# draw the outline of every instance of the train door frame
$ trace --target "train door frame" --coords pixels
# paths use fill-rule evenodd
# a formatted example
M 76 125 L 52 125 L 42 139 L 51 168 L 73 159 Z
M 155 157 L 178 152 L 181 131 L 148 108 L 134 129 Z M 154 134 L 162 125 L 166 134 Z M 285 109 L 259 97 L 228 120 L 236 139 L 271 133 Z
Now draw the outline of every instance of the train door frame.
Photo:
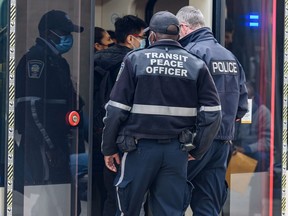
M 16 46 L 15 48 L 16 40 L 15 36 L 16 34 L 16 0 L 11 0 L 9 3 L 9 17 L 8 36 L 9 55 L 8 53 L 9 59 L 9 64 L 7 80 L 8 86 L 9 91 L 7 92 L 8 104 L 8 129 L 6 153 L 6 162 L 5 171 L 6 169 L 5 176 L 5 204 L 4 214 L 8 216 L 12 216 L 13 214 L 12 203 L 13 205 L 13 190 L 14 168 L 14 131 L 15 113 L 14 115 L 15 105 L 14 103 L 15 99 L 15 68 L 16 70 L 15 61 L 15 54 Z
M 8 23 L 9 23 L 7 31 L 7 65 L 6 63 L 7 72 L 6 81 L 7 89 L 5 97 L 6 97 L 6 111 L 5 117 L 6 121 L 5 138 L 5 161 L 4 184 L 4 198 L 3 202 L 4 208 L 4 215 L 11 216 L 13 215 L 13 208 L 12 206 L 14 201 L 13 191 L 14 193 L 14 182 L 13 184 L 14 176 L 14 147 L 15 133 L 14 129 L 15 117 L 15 84 L 16 62 L 16 26 L 17 0 L 8 0 L 7 11 Z M 90 119 L 88 140 L 89 144 L 89 154 L 91 151 L 91 143 L 93 142 L 92 133 L 93 128 L 90 126 L 93 124 L 93 120 L 92 116 L 93 112 L 93 103 L 89 103 L 88 107 Z M 90 64 L 89 81 L 89 101 L 93 101 L 93 94 L 91 94 L 93 87 L 93 64 Z M 91 175 L 89 175 L 88 191 L 87 200 L 88 210 L 87 208 L 88 214 L 86 215 L 91 215 Z M 94 31 L 90 31 L 89 47 L 91 47 L 89 51 L 90 53 L 90 57 L 89 61 L 93 63 L 93 57 Z M 89 0 L 90 8 L 90 14 L 95 16 L 95 0 Z M 92 173 L 92 159 L 89 155 L 88 173 Z M 91 20 L 89 22 L 89 29 L 93 29 L 95 20 L 91 16 Z

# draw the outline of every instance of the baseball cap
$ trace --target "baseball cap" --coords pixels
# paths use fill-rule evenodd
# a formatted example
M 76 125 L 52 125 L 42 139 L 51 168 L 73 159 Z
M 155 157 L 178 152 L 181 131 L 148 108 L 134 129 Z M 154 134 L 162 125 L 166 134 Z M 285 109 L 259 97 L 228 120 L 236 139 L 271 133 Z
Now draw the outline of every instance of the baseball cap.
M 175 15 L 170 12 L 166 11 L 159 11 L 153 15 L 150 21 L 149 27 L 144 30 L 144 32 L 147 32 L 149 30 L 159 33 L 161 33 L 171 35 L 178 35 L 179 33 L 179 22 Z
M 72 23 L 71 19 L 69 17 L 65 12 L 58 10 L 51 10 L 43 15 L 38 25 L 38 28 L 40 32 L 48 29 L 56 29 L 61 30 L 67 32 L 81 32 L 85 29 L 81 26 L 78 26 Z

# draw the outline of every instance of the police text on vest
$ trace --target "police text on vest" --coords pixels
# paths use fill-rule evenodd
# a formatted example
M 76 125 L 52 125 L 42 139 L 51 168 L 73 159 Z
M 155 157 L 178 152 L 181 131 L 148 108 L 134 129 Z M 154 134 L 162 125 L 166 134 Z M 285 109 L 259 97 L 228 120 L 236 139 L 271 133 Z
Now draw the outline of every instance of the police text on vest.
M 237 62 L 232 60 L 233 61 L 212 61 L 211 63 L 212 71 L 212 75 L 217 75 L 226 74 L 233 75 L 237 75 L 239 70 L 238 67 Z

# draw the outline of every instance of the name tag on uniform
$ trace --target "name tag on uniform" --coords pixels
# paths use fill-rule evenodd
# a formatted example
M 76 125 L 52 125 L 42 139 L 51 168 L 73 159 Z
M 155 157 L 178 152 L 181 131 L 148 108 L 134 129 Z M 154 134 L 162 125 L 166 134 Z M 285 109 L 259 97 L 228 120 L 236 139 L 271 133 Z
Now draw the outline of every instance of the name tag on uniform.
M 238 65 L 236 61 L 211 61 L 211 71 L 212 75 L 238 75 L 238 71 L 239 71 Z
M 41 76 L 44 66 L 44 62 L 43 62 L 39 60 L 31 60 L 29 61 L 28 62 L 28 74 L 29 78 L 34 78 L 39 79 Z

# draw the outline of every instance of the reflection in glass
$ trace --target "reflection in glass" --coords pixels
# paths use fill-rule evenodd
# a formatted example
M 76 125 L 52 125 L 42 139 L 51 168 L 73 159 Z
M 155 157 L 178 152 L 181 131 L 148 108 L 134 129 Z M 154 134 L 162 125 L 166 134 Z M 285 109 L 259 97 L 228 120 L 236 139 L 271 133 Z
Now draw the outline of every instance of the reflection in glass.
M 283 68 L 281 60 L 283 54 L 279 52 L 273 57 L 273 42 L 276 41 L 278 50 L 283 46 L 283 42 L 279 33 L 275 39 L 272 31 L 272 27 L 277 24 L 277 31 L 283 32 L 284 1 L 264 0 L 246 1 L 226 0 L 227 15 L 225 25 L 226 30 L 225 39 L 225 45 L 239 60 L 242 65 L 246 75 L 248 92 L 252 103 L 250 123 L 236 122 L 235 140 L 233 141 L 236 151 L 239 151 L 257 160 L 257 167 L 246 190 L 242 193 L 238 193 L 230 188 L 230 196 L 225 205 L 224 214 L 231 215 L 272 215 L 280 215 L 281 184 L 279 184 L 281 177 L 281 166 L 279 162 L 281 159 L 281 129 L 277 126 L 282 124 L 279 115 L 281 112 L 281 88 L 274 88 L 273 77 L 276 77 L 276 85 L 280 86 Z M 239 173 L 231 175 L 231 185 L 236 178 L 244 178 L 252 174 L 250 173 Z M 273 12 L 273 5 L 277 1 L 277 17 Z M 277 61 L 276 68 L 272 68 L 272 61 Z M 277 22 L 273 22 L 273 17 L 277 18 Z M 276 97 L 276 104 L 273 100 L 274 94 Z M 272 121 L 275 125 L 271 125 Z
M 85 215 L 87 210 L 81 206 L 81 201 L 87 201 L 87 193 L 85 198 L 81 197 L 80 178 L 84 178 L 78 174 L 79 160 L 78 153 L 85 152 L 84 125 L 85 116 L 83 111 L 84 101 L 79 92 L 79 67 L 80 63 L 79 54 L 79 40 L 84 29 L 79 24 L 79 14 L 72 10 L 56 9 L 52 7 L 47 9 L 40 7 L 36 10 L 36 0 L 32 10 L 40 17 L 36 19 L 34 13 L 27 13 L 25 17 L 18 19 L 16 34 L 25 31 L 29 32 L 27 38 L 21 34 L 16 35 L 17 62 L 15 88 L 15 132 L 14 189 L 13 214 L 38 216 L 65 215 Z M 27 5 L 18 3 L 19 14 Z M 72 4 L 67 1 L 61 6 Z M 87 179 L 84 184 L 87 189 Z M 86 56 L 89 60 L 89 51 Z M 33 42 L 29 36 L 33 36 Z M 23 53 L 20 57 L 21 49 Z
M 246 122 L 241 121 L 236 123 L 235 139 L 233 142 L 235 150 L 234 154 L 238 151 L 241 152 L 257 161 L 257 165 L 254 173 L 249 183 L 250 187 L 249 200 L 249 215 L 261 214 L 261 212 L 263 209 L 261 202 L 258 202 L 259 196 L 268 197 L 268 189 L 262 186 L 263 182 L 268 183 L 268 170 L 270 162 L 270 121 L 271 119 L 270 114 L 270 110 L 262 102 L 260 98 L 258 93 L 256 92 L 252 82 L 247 82 L 246 84 L 248 92 L 249 101 L 250 105 L 250 109 L 249 113 L 250 121 Z M 242 175 L 248 175 L 247 173 Z M 266 211 L 268 209 L 266 205 Z
M 255 171 L 260 172 L 267 171 L 269 167 L 270 158 L 270 119 L 270 111 L 264 103 L 261 100 L 258 93 L 256 92 L 252 82 L 246 82 L 248 92 L 248 96 L 251 102 L 251 112 L 250 110 L 251 118 L 251 122 L 236 122 L 236 128 L 235 139 L 233 142 L 236 151 L 239 151 L 257 160 L 257 166 Z

